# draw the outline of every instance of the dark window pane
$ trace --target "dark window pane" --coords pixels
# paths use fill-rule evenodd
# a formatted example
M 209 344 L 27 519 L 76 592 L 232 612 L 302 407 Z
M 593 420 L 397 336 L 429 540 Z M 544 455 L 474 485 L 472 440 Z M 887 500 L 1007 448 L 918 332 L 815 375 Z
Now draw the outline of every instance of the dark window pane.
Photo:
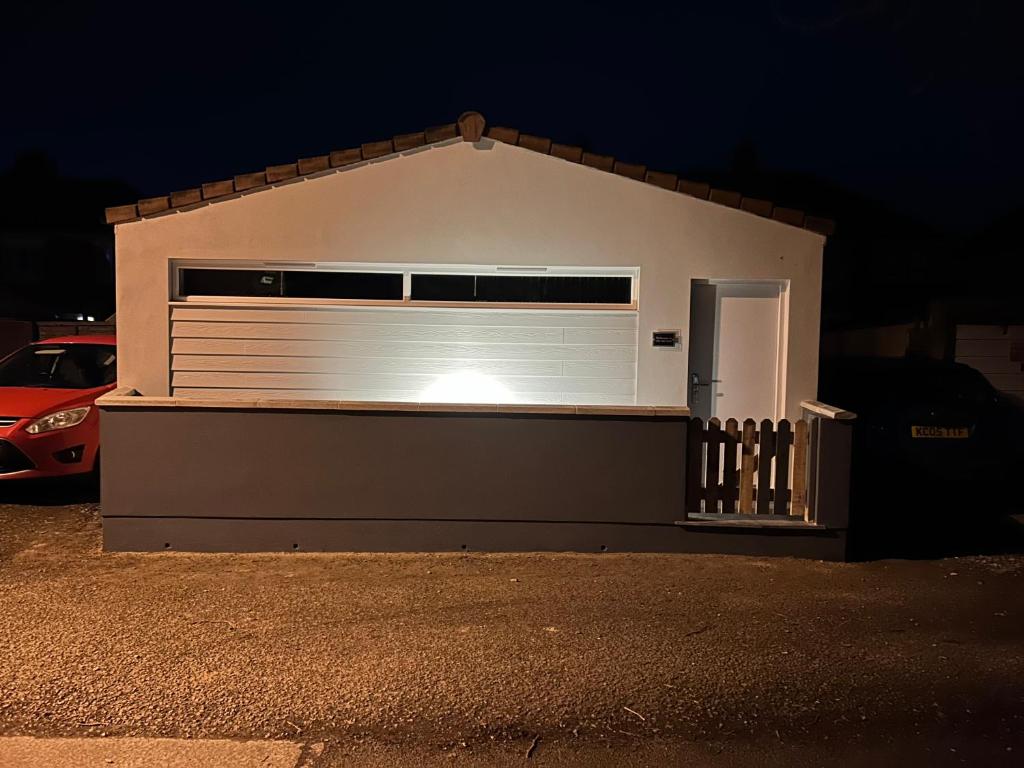
M 445 275 L 413 274 L 412 279 L 411 298 L 415 300 L 460 301 L 475 301 L 475 286 L 476 278 L 471 275 Z
M 84 389 L 99 387 L 116 382 L 116 348 L 112 346 L 85 344 L 54 345 L 31 345 L 20 350 L 9 357 L 0 364 L 0 386 Z
M 412 299 L 419 300 L 497 302 L 631 304 L 631 281 L 629 277 L 515 276 L 505 275 L 483 275 L 473 276 L 451 275 L 412 275 Z
M 506 301 L 515 302 L 562 303 L 611 303 L 630 304 L 630 279 L 626 277 L 512 276 L 496 275 L 484 275 L 477 278 L 477 300 L 497 302 Z
M 386 300 L 402 300 L 403 274 L 388 273 L 320 272 L 296 271 L 286 271 L 284 275 L 283 296 L 297 298 L 324 298 Z
M 180 292 L 182 296 L 198 295 L 215 296 L 243 296 L 264 297 L 281 295 L 281 271 L 229 269 L 182 269 L 181 273 Z
M 182 269 L 180 291 L 182 296 L 290 297 L 297 298 L 382 299 L 402 299 L 403 275 L 390 273 L 366 273 L 210 269 Z

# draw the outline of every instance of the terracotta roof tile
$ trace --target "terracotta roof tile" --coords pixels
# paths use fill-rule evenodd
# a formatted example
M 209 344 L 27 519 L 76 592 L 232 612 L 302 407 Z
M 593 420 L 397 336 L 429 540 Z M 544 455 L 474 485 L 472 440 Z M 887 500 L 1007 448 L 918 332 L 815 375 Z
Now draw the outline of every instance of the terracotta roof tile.
M 647 171 L 645 179 L 646 182 L 668 190 L 675 191 L 677 186 L 678 178 L 676 174 L 654 171 Z
M 398 135 L 393 138 L 394 150 L 399 152 L 423 146 L 426 144 L 424 132 L 413 133 Z
M 111 224 L 131 220 L 137 217 L 138 214 L 136 204 L 127 205 L 111 207 L 106 208 L 105 213 L 106 223 Z
M 487 134 L 488 138 L 508 144 L 517 144 L 519 137 L 519 131 L 515 129 L 500 127 L 493 127 L 488 129 Z
M 770 217 L 772 212 L 773 206 L 771 201 L 754 198 L 743 197 L 740 204 L 740 209 L 764 217 Z
M 171 207 L 176 208 L 197 204 L 202 201 L 202 191 L 198 187 L 180 191 L 172 192 L 170 196 Z
M 742 195 L 738 192 L 723 190 L 712 188 L 708 198 L 712 202 L 734 208 L 739 208 L 741 203 Z
M 233 194 L 234 190 L 233 180 L 229 179 L 220 181 L 206 183 L 202 184 L 202 196 L 204 200 L 217 197 Z
M 454 123 L 445 125 L 432 127 L 425 129 L 425 138 L 427 143 L 434 143 L 440 141 L 452 139 L 457 137 L 457 125 Z
M 393 145 L 391 140 L 385 140 L 374 142 L 365 143 L 361 146 L 363 159 L 372 159 L 394 153 Z
M 802 226 L 805 218 L 804 212 L 796 209 L 781 207 L 775 207 L 772 214 L 772 218 L 783 223 L 790 224 L 794 226 Z
M 265 172 L 256 172 L 235 176 L 234 185 L 235 191 L 242 191 L 266 185 L 267 181 Z
M 550 150 L 551 155 L 568 161 L 577 163 L 581 162 L 583 153 L 582 148 L 574 146 L 552 143 Z
M 622 162 L 615 160 L 613 168 L 613 172 L 618 175 L 622 175 L 635 180 L 644 180 L 646 172 L 646 166 L 642 165 Z
M 329 163 L 331 167 L 341 167 L 363 161 L 361 148 L 356 147 L 344 150 L 332 151 L 329 156 Z
M 402 134 L 388 140 L 367 143 L 359 147 L 301 159 L 294 163 L 270 166 L 262 172 L 243 174 L 227 180 L 203 184 L 201 189 L 190 189 L 171 193 L 169 197 L 156 197 L 139 200 L 138 204 L 106 208 L 107 223 L 119 223 L 224 197 L 284 180 L 313 174 L 455 138 L 461 135 L 465 141 L 478 141 L 484 134 L 491 139 L 626 177 L 775 220 L 786 224 L 805 228 L 827 236 L 835 232 L 835 223 L 829 219 L 806 215 L 795 209 L 775 206 L 771 201 L 741 196 L 739 192 L 711 188 L 707 183 L 678 178 L 672 173 L 648 169 L 643 165 L 618 161 L 613 157 L 585 151 L 579 147 L 555 143 L 548 138 L 522 133 L 516 129 L 498 126 L 488 128 L 484 118 L 479 112 L 464 112 L 455 123 L 428 128 L 421 132 Z
M 695 197 L 702 199 L 707 199 L 710 192 L 710 184 L 682 179 L 678 181 L 677 191 Z
M 168 196 L 157 197 L 144 199 L 138 201 L 138 216 L 145 216 L 164 211 L 170 208 L 170 200 Z
M 614 158 L 610 156 L 600 155 L 584 151 L 582 155 L 582 163 L 587 166 L 595 168 L 603 171 L 610 172 L 614 169 L 615 162 Z
M 329 155 L 323 155 L 309 158 L 300 158 L 297 163 L 299 174 L 302 175 L 314 173 L 329 169 Z
M 296 177 L 298 173 L 297 163 L 286 164 L 271 166 L 267 167 L 265 171 L 267 182 L 272 183 L 285 180 Z
M 520 134 L 518 142 L 518 145 L 527 149 L 547 155 L 550 151 L 552 143 L 550 139 L 526 134 Z

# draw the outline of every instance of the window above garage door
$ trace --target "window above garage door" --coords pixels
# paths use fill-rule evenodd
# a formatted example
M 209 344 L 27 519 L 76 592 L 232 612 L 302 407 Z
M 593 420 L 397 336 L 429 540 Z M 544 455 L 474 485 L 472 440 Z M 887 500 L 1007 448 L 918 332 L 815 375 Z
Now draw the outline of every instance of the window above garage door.
M 237 397 L 394 401 L 589 404 L 635 404 L 636 397 L 637 328 L 637 271 L 629 268 L 601 270 L 591 269 L 366 265 L 354 264 L 307 265 L 249 264 L 186 261 L 174 265 L 171 308 L 171 388 L 174 396 L 210 399 Z
M 226 300 L 277 303 L 354 303 L 465 306 L 510 306 L 539 305 L 549 309 L 560 307 L 635 309 L 637 296 L 637 270 L 632 268 L 595 269 L 583 268 L 477 266 L 410 266 L 339 264 L 279 264 L 201 263 L 186 262 L 175 266 L 172 298 L 184 301 Z

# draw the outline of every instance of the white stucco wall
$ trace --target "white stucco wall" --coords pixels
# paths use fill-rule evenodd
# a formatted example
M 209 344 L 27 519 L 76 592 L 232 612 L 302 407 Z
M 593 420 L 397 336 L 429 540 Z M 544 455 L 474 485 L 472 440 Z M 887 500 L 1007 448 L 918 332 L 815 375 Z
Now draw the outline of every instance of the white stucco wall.
M 786 416 L 799 417 L 799 401 L 816 396 L 823 237 L 815 233 L 517 147 L 485 141 L 489 148 L 456 142 L 280 185 L 187 211 L 171 213 L 116 226 L 119 381 L 147 395 L 166 395 L 169 381 L 169 259 L 207 259 L 640 267 L 637 404 L 686 404 L 687 336 L 690 279 L 777 279 L 790 281 L 786 378 Z M 683 328 L 683 347 L 677 351 L 651 348 L 651 331 L 664 328 Z

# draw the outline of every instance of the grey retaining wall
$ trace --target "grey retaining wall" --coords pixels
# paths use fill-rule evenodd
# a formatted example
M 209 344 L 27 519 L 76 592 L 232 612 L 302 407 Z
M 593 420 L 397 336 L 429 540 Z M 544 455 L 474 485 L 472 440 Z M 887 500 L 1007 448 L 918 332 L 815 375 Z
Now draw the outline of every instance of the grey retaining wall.
M 100 403 L 103 459 L 102 507 L 106 550 L 277 551 L 386 551 L 531 550 L 713 552 L 793 555 L 835 559 L 844 557 L 845 531 L 819 529 L 744 529 L 676 525 L 684 516 L 686 416 L 347 411 L 282 408 L 104 406 Z

